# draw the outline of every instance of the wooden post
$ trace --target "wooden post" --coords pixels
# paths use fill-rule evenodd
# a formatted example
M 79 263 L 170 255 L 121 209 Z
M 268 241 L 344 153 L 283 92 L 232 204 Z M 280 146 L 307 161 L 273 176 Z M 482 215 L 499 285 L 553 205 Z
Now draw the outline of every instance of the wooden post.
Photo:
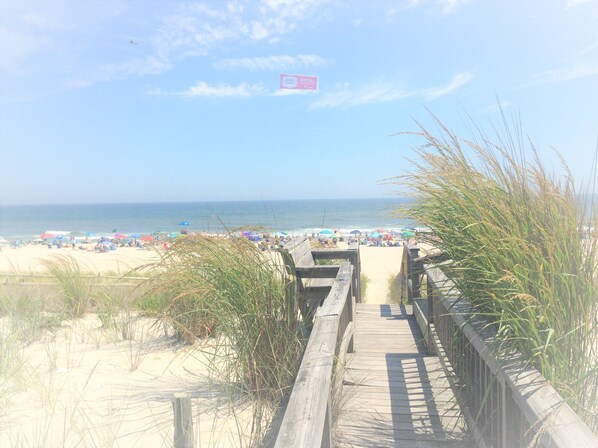
M 174 448 L 194 448 L 194 443 L 193 426 L 191 400 L 189 396 L 185 393 L 175 393 L 172 400 L 174 413 Z
M 432 286 L 432 281 L 426 271 L 427 282 L 426 280 L 426 284 L 427 292 L 428 316 L 428 323 L 430 324 L 434 322 L 433 319 L 434 294 L 434 290 Z
M 409 276 L 411 280 L 412 292 L 409 303 L 412 304 L 414 299 L 420 297 L 419 284 L 420 269 L 419 264 L 413 261 L 418 257 L 419 251 L 419 247 L 413 246 L 415 247 L 409 247 Z

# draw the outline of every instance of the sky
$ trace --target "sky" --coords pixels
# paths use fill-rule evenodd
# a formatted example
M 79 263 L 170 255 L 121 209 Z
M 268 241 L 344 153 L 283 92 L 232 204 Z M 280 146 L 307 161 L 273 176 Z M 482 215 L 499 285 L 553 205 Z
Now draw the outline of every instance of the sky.
M 418 130 L 418 123 L 434 132 L 434 114 L 457 134 L 468 138 L 472 121 L 488 131 L 501 126 L 501 112 L 520 123 L 523 132 L 538 148 L 548 168 L 559 171 L 555 148 L 566 160 L 578 184 L 588 181 L 598 138 L 598 0 L 247 0 L 161 1 L 153 0 L 0 0 L 0 205 L 71 203 L 153 202 L 384 197 L 402 190 L 382 180 L 413 171 L 414 149 L 423 142 L 415 136 L 396 133 Z M 282 73 L 318 76 L 318 91 L 292 92 L 279 90 L 279 78 Z

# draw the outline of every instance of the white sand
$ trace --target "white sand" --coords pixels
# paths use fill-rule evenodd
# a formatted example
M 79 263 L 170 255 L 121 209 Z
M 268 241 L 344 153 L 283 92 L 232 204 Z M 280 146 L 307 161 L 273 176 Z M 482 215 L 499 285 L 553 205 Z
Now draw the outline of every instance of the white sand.
M 360 246 L 361 271 L 368 279 L 368 283 L 365 297 L 363 298 L 363 302 L 373 304 L 379 304 L 390 303 L 389 280 L 391 277 L 396 278 L 400 272 L 403 253 L 403 247 L 380 247 Z
M 10 378 L 9 394 L 3 393 L 0 405 L 0 447 L 17 447 L 163 447 L 172 446 L 173 434 L 173 414 L 171 400 L 174 393 L 185 392 L 192 396 L 195 429 L 199 431 L 201 446 L 239 446 L 239 427 L 247 432 L 248 404 L 237 403 L 237 420 L 232 413 L 224 391 L 207 380 L 207 358 L 196 347 L 182 346 L 149 319 L 132 318 L 135 334 L 133 340 L 124 340 L 114 331 L 103 329 L 97 316 L 91 314 L 80 320 L 63 322 L 61 328 L 53 333 L 48 332 L 37 341 L 20 350 L 20 361 Z M 8 323 L 5 318 L 0 325 Z
M 15 272 L 25 273 L 32 272 L 43 272 L 45 269 L 40 261 L 50 259 L 57 255 L 73 256 L 81 266 L 83 271 L 96 272 L 111 272 L 119 274 L 123 274 L 136 267 L 160 260 L 159 252 L 155 250 L 125 247 L 103 253 L 95 252 L 90 249 L 94 246 L 89 245 L 89 250 L 84 250 L 67 248 L 57 249 L 49 249 L 45 246 L 37 245 L 32 245 L 19 248 L 3 248 L 0 254 L 0 273 Z

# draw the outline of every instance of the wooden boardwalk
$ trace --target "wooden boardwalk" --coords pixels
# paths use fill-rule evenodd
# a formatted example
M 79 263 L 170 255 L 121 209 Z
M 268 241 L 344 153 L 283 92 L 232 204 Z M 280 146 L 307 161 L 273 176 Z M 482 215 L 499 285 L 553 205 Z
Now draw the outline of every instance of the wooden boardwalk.
M 407 447 L 412 448 L 469 447 L 463 416 L 438 358 L 427 355 L 422 340 L 422 336 L 409 306 L 357 304 L 355 328 L 354 353 L 348 355 L 339 407 L 337 440 L 342 447 Z

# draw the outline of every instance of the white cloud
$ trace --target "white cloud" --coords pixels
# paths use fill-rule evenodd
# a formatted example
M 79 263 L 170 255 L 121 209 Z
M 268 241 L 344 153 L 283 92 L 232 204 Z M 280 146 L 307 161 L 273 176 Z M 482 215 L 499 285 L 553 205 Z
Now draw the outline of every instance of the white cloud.
M 584 48 L 580 51 L 578 52 L 576 56 L 581 56 L 593 51 L 598 48 L 598 38 L 594 43 Z
M 377 103 L 389 102 L 411 97 L 422 97 L 428 100 L 433 100 L 446 95 L 450 94 L 469 82 L 474 76 L 468 72 L 463 72 L 454 76 L 450 83 L 444 86 L 414 90 L 405 90 L 391 83 L 385 82 L 378 82 L 369 84 L 356 90 L 352 90 L 348 84 L 339 85 L 334 91 L 325 94 L 310 105 L 310 109 L 346 108 L 363 105 Z
M 299 95 L 303 95 L 318 94 L 317 90 L 310 90 L 288 89 L 279 89 L 272 94 L 272 96 L 284 96 Z
M 207 53 L 214 44 L 247 40 L 261 41 L 265 40 L 276 41 L 280 36 L 292 32 L 303 22 L 313 19 L 317 10 L 328 0 L 261 0 L 261 2 L 242 3 L 236 2 L 216 3 L 220 8 L 211 8 L 199 3 L 195 3 L 179 7 L 176 13 L 166 17 L 155 38 L 155 45 L 160 56 L 165 59 L 180 58 Z
M 311 54 L 293 56 L 285 55 L 258 57 L 225 59 L 216 61 L 213 65 L 219 69 L 240 69 L 253 71 L 264 70 L 272 71 L 302 67 L 315 66 L 322 66 L 327 64 L 327 60 L 319 56 Z
M 216 85 L 211 85 L 205 82 L 201 81 L 194 86 L 178 94 L 188 97 L 221 97 L 238 98 L 256 96 L 265 94 L 266 90 L 262 85 L 242 83 L 236 86 L 221 83 Z
M 449 94 L 453 92 L 469 82 L 473 77 L 472 73 L 467 72 L 463 72 L 455 75 L 452 79 L 450 83 L 444 86 L 434 88 L 430 88 L 424 89 L 419 92 L 429 99 L 432 100 Z
M 453 11 L 457 8 L 469 2 L 469 0 L 437 0 L 437 4 L 442 10 L 445 14 L 447 14 Z
M 481 113 L 486 114 L 491 114 L 508 109 L 511 105 L 510 101 L 504 100 L 500 101 L 492 104 L 485 107 L 481 110 Z
M 561 82 L 590 77 L 598 75 L 598 64 L 587 65 L 576 65 L 570 68 L 550 70 L 532 76 L 532 79 L 539 83 L 544 82 Z
M 446 14 L 450 13 L 459 7 L 469 2 L 471 0 L 404 0 L 404 1 L 397 3 L 386 9 L 385 14 L 388 19 L 390 19 L 399 14 L 410 9 L 420 7 L 427 5 L 435 9 L 440 9 L 442 13 Z

